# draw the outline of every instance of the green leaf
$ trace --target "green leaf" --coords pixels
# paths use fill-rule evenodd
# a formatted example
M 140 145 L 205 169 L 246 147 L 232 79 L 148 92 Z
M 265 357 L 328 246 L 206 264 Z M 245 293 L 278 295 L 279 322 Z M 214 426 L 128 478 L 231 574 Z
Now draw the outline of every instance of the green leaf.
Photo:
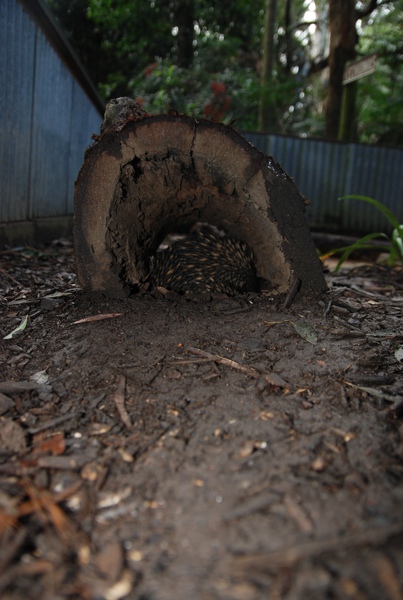
M 310 325 L 303 321 L 297 321 L 293 322 L 293 326 L 296 332 L 304 339 L 308 342 L 312 344 L 316 344 L 318 338 L 316 333 Z
M 22 320 L 19 326 L 9 334 L 4 337 L 3 339 L 8 340 L 6 339 L 11 339 L 17 336 L 24 331 L 27 325 L 28 321 L 29 315 L 26 315 Z
M 370 197 L 361 195 L 349 195 L 338 198 L 340 200 L 353 199 L 357 199 L 373 205 L 386 216 L 395 229 L 399 229 L 400 225 L 399 222 L 392 212 L 382 203 Z
M 403 261 L 403 224 L 400 224 L 392 212 L 382 203 L 368 196 L 356 195 L 348 195 L 339 198 L 339 200 L 353 199 L 357 199 L 372 205 L 385 215 L 389 221 L 394 227 L 391 240 L 386 234 L 380 232 L 368 234 L 349 246 L 338 248 L 324 256 L 330 256 L 338 252 L 343 252 L 343 253 L 335 269 L 337 272 L 343 263 L 350 255 L 354 250 L 365 249 L 374 249 L 387 250 L 389 253 L 388 262 L 389 266 L 393 266 L 397 259 Z M 387 248 L 374 244 L 367 244 L 367 242 L 376 238 L 383 238 L 388 240 L 389 244 Z
M 378 245 L 374 244 L 366 244 L 371 240 L 377 238 L 381 238 L 390 239 L 385 234 L 381 232 L 374 233 L 369 234 L 361 238 L 349 246 L 343 247 L 336 250 L 333 252 L 344 251 L 335 269 L 336 273 L 338 271 L 345 260 L 347 260 L 351 253 L 356 250 L 367 249 L 384 249 Z
M 403 226 L 401 223 L 398 227 L 393 230 L 392 236 L 392 240 L 393 246 L 401 260 L 403 260 Z

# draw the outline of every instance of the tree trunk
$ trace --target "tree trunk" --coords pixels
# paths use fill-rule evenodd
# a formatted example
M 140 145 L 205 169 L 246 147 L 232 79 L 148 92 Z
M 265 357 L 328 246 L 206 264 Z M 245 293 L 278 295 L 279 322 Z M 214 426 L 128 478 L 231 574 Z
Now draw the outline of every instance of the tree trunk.
M 292 61 L 293 47 L 293 37 L 291 31 L 292 19 L 291 12 L 291 8 L 292 0 L 286 0 L 284 22 L 284 28 L 285 32 L 284 36 L 285 40 L 285 46 L 286 58 L 285 71 L 288 76 L 291 72 Z
M 355 0 L 329 0 L 329 17 L 330 39 L 329 66 L 329 75 L 328 96 L 326 112 L 326 121 L 327 137 L 336 139 L 338 136 L 343 94 L 343 76 L 345 66 L 348 60 L 354 59 L 356 55 L 355 47 L 358 40 L 355 26 L 357 17 L 355 9 Z
M 176 3 L 175 8 L 174 25 L 178 27 L 177 46 L 177 66 L 183 68 L 188 68 L 192 65 L 193 59 L 194 21 L 194 0 L 182 0 Z
M 75 237 L 76 265 L 79 283 L 87 291 L 97 291 L 113 296 L 123 296 L 134 291 L 148 277 L 150 258 L 168 233 L 188 230 L 195 222 L 206 222 L 226 230 L 228 234 L 246 242 L 255 251 L 257 276 L 269 282 L 273 293 L 286 293 L 296 280 L 301 280 L 301 292 L 322 292 L 326 287 L 320 262 L 317 256 L 304 214 L 304 202 L 294 183 L 274 161 L 256 149 L 231 127 L 183 116 L 163 115 L 136 119 L 135 110 L 128 121 L 105 126 L 99 140 L 87 150 L 84 163 L 77 180 L 75 194 Z
M 261 92 L 259 106 L 259 131 L 269 130 L 273 127 L 275 120 L 273 117 L 273 108 L 270 99 L 270 81 L 272 77 L 272 73 L 274 64 L 274 35 L 276 16 L 277 4 L 277 0 L 266 0 L 266 6 L 263 45 L 263 58 L 261 78 Z

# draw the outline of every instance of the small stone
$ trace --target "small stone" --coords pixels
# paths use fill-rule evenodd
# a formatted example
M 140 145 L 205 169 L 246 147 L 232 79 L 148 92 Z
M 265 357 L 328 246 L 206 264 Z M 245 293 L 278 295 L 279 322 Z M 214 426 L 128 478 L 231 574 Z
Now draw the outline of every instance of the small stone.
M 4 452 L 19 453 L 26 450 L 26 442 L 25 433 L 22 427 L 16 422 L 11 419 L 2 418 L 0 421 L 0 446 Z
M 311 464 L 311 467 L 314 471 L 319 472 L 323 471 L 325 469 L 326 465 L 326 464 L 325 460 L 321 457 L 317 457 Z
M 13 400 L 8 396 L 0 392 L 0 415 L 4 414 L 15 406 L 15 404 Z

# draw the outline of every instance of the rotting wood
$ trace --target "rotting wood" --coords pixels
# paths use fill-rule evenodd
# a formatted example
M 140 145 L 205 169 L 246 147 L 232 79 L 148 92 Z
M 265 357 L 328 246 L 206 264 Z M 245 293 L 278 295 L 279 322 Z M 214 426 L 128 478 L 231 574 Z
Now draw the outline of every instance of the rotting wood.
M 150 258 L 168 233 L 188 230 L 194 223 L 202 221 L 223 228 L 230 235 L 246 242 L 255 252 L 257 273 L 265 288 L 274 293 L 286 293 L 297 279 L 301 279 L 301 293 L 320 293 L 327 287 L 304 214 L 305 202 L 292 180 L 275 161 L 255 148 L 232 127 L 179 115 L 160 115 L 121 122 L 107 129 L 88 150 L 75 188 L 75 241 L 76 267 L 79 283 L 86 291 L 103 293 L 110 296 L 124 297 L 136 290 L 148 278 Z

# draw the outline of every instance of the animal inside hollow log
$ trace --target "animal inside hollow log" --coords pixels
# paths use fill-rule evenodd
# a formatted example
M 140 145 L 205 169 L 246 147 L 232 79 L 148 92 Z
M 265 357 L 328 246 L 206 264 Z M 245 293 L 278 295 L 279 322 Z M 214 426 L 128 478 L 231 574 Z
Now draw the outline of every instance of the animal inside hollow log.
M 212 225 L 199 223 L 192 227 L 188 234 L 175 234 L 167 236 L 154 255 L 150 258 L 150 278 L 153 285 L 184 294 L 201 294 L 205 293 L 216 294 L 223 293 L 230 296 L 250 292 L 257 292 L 259 288 L 254 261 L 254 253 L 247 243 L 230 236 L 223 231 Z
M 300 291 L 302 295 L 323 293 L 327 286 L 305 216 L 305 202 L 292 180 L 275 160 L 259 151 L 232 127 L 182 115 L 163 115 L 147 116 L 129 99 L 117 99 L 109 105 L 101 133 L 87 152 L 75 186 L 74 213 L 75 260 L 78 282 L 86 293 L 101 293 L 112 298 L 124 298 L 151 284 L 183 290 L 223 291 L 233 294 L 258 288 L 277 294 L 288 293 L 295 280 L 300 280 Z M 177 225 L 179 233 L 186 232 L 194 245 L 186 259 L 193 271 L 185 271 L 172 260 L 188 246 L 186 240 L 181 245 L 173 244 L 166 254 L 160 256 L 157 248 L 164 235 L 175 230 Z M 194 222 L 201 221 L 228 225 L 227 236 L 216 235 L 210 245 L 212 252 L 206 250 L 206 237 L 186 230 L 194 216 Z M 204 249 L 197 251 L 198 241 Z M 251 244 L 254 254 L 244 242 Z M 191 261 L 193 249 L 196 259 Z

